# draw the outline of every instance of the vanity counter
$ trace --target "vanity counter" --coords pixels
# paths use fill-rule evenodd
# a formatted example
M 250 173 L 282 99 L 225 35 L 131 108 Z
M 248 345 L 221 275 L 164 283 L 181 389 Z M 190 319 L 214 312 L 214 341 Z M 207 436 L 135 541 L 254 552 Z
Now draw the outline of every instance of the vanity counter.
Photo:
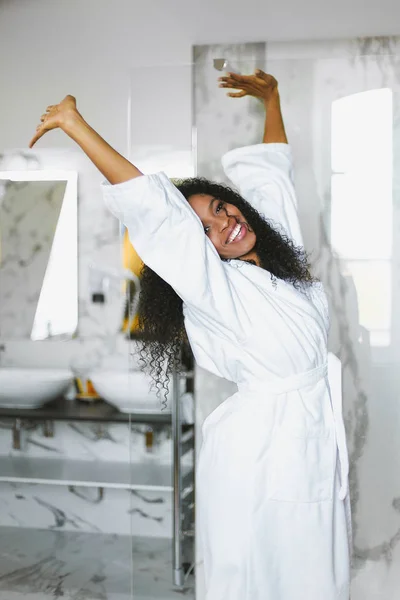
M 4 419 L 13 418 L 24 420 L 31 420 L 46 421 L 50 420 L 61 421 L 81 421 L 106 422 L 156 424 L 164 425 L 173 423 L 171 413 L 166 411 L 158 413 L 123 413 L 103 400 L 97 400 L 93 402 L 84 402 L 77 400 L 68 400 L 64 398 L 58 398 L 39 408 L 33 409 L 5 408 L 0 408 L 0 420 Z M 193 426 L 182 424 L 183 431 L 193 428 Z

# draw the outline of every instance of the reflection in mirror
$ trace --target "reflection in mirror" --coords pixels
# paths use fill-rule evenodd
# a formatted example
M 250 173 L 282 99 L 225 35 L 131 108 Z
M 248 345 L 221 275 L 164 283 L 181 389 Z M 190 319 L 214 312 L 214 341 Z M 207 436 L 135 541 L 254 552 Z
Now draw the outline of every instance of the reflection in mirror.
M 0 337 L 10 339 L 29 338 L 33 340 L 69 338 L 76 332 L 78 320 L 77 221 L 77 173 L 69 171 L 2 171 L 0 177 Z

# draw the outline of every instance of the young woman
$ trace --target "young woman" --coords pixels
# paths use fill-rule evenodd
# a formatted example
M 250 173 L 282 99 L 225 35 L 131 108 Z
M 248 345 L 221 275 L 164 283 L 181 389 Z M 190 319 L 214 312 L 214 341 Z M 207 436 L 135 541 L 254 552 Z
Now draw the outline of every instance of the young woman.
M 147 267 L 143 269 L 140 322 L 153 375 L 161 388 L 164 384 L 164 365 L 177 366 L 184 328 L 197 362 L 204 368 L 237 383 L 239 391 L 220 405 L 205 421 L 197 477 L 197 524 L 202 542 L 208 600 L 349 600 L 349 557 L 348 464 L 341 405 L 331 396 L 327 375 L 328 308 L 323 288 L 310 274 L 302 242 L 292 178 L 292 161 L 282 119 L 277 82 L 273 77 L 260 71 L 250 76 L 229 75 L 221 78 L 220 87 L 236 90 L 228 95 L 235 97 L 252 96 L 262 98 L 267 112 L 263 143 L 229 152 L 223 159 L 224 170 L 239 192 L 198 178 L 173 183 L 162 173 L 145 176 L 133 165 L 114 150 L 81 118 L 74 98 L 68 95 L 59 105 L 49 106 L 31 142 L 31 146 L 47 131 L 58 127 L 77 142 L 107 179 L 103 192 L 109 209 L 127 226 L 133 244 Z

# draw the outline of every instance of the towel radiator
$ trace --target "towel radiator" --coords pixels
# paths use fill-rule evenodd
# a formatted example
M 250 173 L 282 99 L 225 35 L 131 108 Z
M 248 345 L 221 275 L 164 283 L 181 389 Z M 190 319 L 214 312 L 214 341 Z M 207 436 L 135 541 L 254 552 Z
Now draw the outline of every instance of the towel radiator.
M 180 374 L 174 372 L 173 378 L 172 428 L 173 446 L 173 581 L 175 586 L 181 589 L 185 586 L 186 577 L 192 569 L 195 554 L 194 547 L 194 484 L 194 445 L 195 429 L 194 425 L 183 434 L 182 429 L 182 424 L 180 394 L 180 381 L 183 377 L 186 381 L 186 386 L 193 389 L 193 371 Z M 193 452 L 193 468 L 183 475 L 182 459 L 189 452 Z

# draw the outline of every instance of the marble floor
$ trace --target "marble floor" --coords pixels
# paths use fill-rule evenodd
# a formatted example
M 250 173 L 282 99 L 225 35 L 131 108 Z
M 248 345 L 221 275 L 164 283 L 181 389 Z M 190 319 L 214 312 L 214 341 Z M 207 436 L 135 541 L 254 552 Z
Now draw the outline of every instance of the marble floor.
M 130 536 L 123 536 L 4 527 L 0 529 L 0 600 L 52 600 L 56 598 L 67 600 L 165 600 L 194 600 L 194 578 L 189 576 L 185 589 L 181 591 L 174 590 L 172 583 L 171 552 L 171 540 L 155 538 L 133 538 L 132 542 Z

